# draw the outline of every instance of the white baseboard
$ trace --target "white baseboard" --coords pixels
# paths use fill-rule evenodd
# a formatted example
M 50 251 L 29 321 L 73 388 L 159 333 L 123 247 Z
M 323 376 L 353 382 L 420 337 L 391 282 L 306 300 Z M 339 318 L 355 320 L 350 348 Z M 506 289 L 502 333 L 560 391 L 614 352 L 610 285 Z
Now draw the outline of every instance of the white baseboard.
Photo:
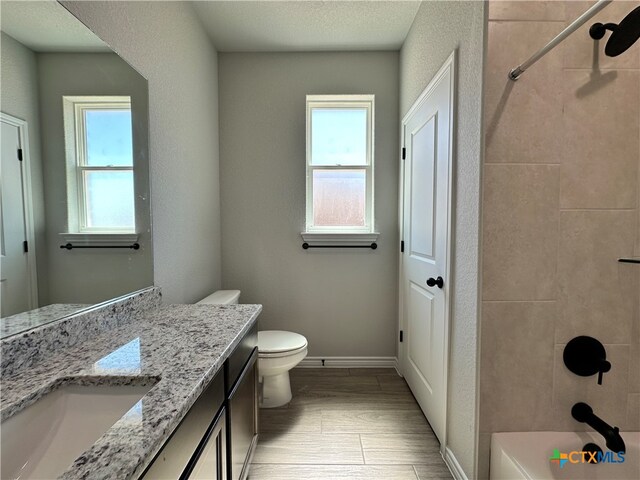
M 395 368 L 397 371 L 398 363 L 396 357 L 307 357 L 300 362 L 297 368 L 317 368 L 321 367 L 328 368 Z
M 455 480 L 469 480 L 456 458 L 452 451 L 447 447 L 445 449 L 444 461 L 450 470 Z

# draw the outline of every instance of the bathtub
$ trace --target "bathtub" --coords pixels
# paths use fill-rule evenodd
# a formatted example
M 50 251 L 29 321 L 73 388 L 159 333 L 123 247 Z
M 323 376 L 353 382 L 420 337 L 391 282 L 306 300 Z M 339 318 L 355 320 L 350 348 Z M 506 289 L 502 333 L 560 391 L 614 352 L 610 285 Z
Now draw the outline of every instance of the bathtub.
M 617 454 L 612 452 L 601 462 L 597 464 L 582 463 L 582 455 L 574 452 L 561 468 L 558 461 L 551 461 L 555 448 L 560 453 L 568 454 L 574 451 L 581 451 L 584 444 L 591 442 L 600 446 L 605 454 L 610 451 L 604 447 L 604 438 L 595 432 L 511 432 L 491 434 L 490 480 L 545 479 L 564 479 L 587 480 L 595 479 L 610 480 L 640 480 L 640 432 L 622 432 L 621 435 L 627 447 L 623 462 Z

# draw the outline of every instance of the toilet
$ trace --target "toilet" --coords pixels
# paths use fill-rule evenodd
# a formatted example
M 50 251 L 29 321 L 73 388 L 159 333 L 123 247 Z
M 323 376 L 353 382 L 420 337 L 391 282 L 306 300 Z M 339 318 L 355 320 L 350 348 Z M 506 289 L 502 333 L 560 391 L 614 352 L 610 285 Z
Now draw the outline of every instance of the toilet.
M 289 375 L 289 371 L 301 362 L 307 356 L 307 339 L 298 333 L 276 330 L 258 332 L 258 347 L 259 351 L 258 362 L 258 371 L 262 388 L 261 408 L 274 408 L 287 404 L 292 398 Z
M 262 390 L 260 408 L 274 408 L 287 404 L 292 398 L 289 375 L 289 371 L 301 362 L 307 356 L 307 339 L 298 333 L 276 330 L 258 332 L 258 374 Z M 196 304 L 238 304 L 240 295 L 240 290 L 219 290 L 201 300 Z
M 228 305 L 235 304 L 239 304 L 240 290 L 218 290 L 197 302 L 197 304 L 224 304 Z

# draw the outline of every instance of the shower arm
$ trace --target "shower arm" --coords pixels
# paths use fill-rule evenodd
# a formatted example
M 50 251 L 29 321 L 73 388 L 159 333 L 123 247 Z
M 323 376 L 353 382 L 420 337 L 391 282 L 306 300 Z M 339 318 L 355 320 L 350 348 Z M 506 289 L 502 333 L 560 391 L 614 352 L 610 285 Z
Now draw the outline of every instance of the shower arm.
M 599 0 L 567 27 L 542 48 L 525 61 L 510 71 L 507 77 L 513 81 L 517 80 L 526 70 L 578 29 L 609 4 L 613 0 Z

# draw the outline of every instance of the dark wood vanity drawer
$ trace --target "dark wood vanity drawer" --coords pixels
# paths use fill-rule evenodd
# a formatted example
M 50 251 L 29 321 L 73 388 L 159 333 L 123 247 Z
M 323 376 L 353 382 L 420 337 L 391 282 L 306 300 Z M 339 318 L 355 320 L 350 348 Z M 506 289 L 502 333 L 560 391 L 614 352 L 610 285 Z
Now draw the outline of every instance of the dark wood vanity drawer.
M 184 478 L 195 463 L 194 455 L 213 422 L 218 417 L 218 413 L 223 406 L 226 398 L 224 390 L 224 378 L 223 369 L 221 369 L 196 401 L 160 451 L 150 466 L 143 475 L 144 480 L 157 480 L 171 478 Z
M 258 434 L 258 372 L 257 368 L 258 350 L 256 346 L 244 369 L 228 397 L 227 407 L 229 411 L 227 437 L 228 454 L 227 458 L 228 480 L 246 480 L 248 475 L 252 456 L 257 444 Z
M 238 345 L 227 361 L 226 366 L 227 370 L 226 381 L 226 393 L 229 394 L 233 389 L 240 375 L 251 356 L 253 351 L 257 346 L 257 336 L 258 328 L 256 323 L 247 333 Z

